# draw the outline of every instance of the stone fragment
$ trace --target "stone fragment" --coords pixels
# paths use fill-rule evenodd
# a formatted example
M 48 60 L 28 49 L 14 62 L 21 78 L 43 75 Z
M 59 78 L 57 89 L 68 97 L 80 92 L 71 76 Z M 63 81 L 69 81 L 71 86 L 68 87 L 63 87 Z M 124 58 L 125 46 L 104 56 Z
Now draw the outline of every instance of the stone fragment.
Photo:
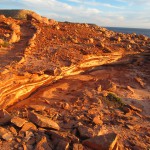
M 85 139 L 90 138 L 94 136 L 94 131 L 90 128 L 86 126 L 82 125 L 78 125 L 80 126 L 77 128 L 79 132 L 80 137 L 83 139 Z
M 13 134 L 14 135 L 16 136 L 18 134 L 16 129 L 14 127 L 10 127 L 9 129 Z
M 69 146 L 69 142 L 63 140 L 59 140 L 56 147 L 56 150 L 68 150 Z
M 93 119 L 93 123 L 97 125 L 102 125 L 103 123 L 103 122 L 100 118 L 99 116 L 95 116 Z
M 113 150 L 114 147 L 118 139 L 118 137 L 116 133 L 111 133 L 103 135 L 99 136 L 96 136 L 94 137 L 83 141 L 82 144 L 92 149 L 97 150 Z
M 47 136 L 43 136 L 39 142 L 37 144 L 35 148 L 35 150 L 52 150 L 52 146 L 51 145 L 48 141 L 46 137 Z
M 6 110 L 2 109 L 0 111 L 0 125 L 3 125 L 9 122 L 10 122 L 11 118 L 11 116 Z
M 22 127 L 27 121 L 28 123 L 28 121 L 19 117 L 15 117 L 11 119 L 11 123 L 15 124 L 17 127 Z
M 37 129 L 37 128 L 33 123 L 29 122 L 26 122 L 28 123 L 25 123 L 22 127 L 21 131 L 23 132 L 28 131 L 33 131 L 31 130 L 36 131 Z
M 41 105 L 30 105 L 29 107 L 35 110 L 36 111 L 43 111 L 47 108 L 45 106 Z
M 14 32 L 13 31 L 10 41 L 9 39 L 9 43 L 14 43 L 19 41 L 20 40 L 20 36 L 19 36 Z
M 125 106 L 131 109 L 132 110 L 139 112 L 142 112 L 142 109 L 135 107 L 136 106 L 126 104 Z
M 13 138 L 13 137 L 12 133 L 8 130 L 2 127 L 0 127 L 0 137 L 7 141 L 11 141 Z
M 3 45 L 4 44 L 4 40 L 2 39 L 0 39 L 0 45 Z
M 41 115 L 32 111 L 33 112 L 29 111 L 28 114 L 29 120 L 41 127 L 46 128 L 48 128 L 58 130 L 60 129 L 59 125 L 55 122 L 49 118 Z
M 73 150 L 84 150 L 84 148 L 82 144 L 75 143 L 74 145 L 73 143 Z

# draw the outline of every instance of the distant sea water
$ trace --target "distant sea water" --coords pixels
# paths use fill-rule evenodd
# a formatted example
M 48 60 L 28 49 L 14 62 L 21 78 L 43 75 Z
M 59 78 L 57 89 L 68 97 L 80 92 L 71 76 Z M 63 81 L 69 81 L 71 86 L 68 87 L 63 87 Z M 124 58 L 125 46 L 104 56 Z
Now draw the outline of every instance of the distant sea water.
M 139 35 L 140 34 L 146 35 L 146 36 L 150 37 L 150 29 L 146 29 L 134 28 L 130 28 L 116 27 L 104 27 L 107 28 L 109 30 L 115 31 L 116 32 L 129 33 L 135 33 Z

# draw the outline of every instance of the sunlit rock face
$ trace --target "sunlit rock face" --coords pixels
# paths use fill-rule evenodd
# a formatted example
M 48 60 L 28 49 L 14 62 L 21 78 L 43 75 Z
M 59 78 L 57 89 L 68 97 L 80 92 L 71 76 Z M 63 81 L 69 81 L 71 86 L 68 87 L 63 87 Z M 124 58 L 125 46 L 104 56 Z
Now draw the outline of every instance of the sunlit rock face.
M 150 50 L 150 39 L 142 35 L 117 33 L 92 24 L 84 24 L 64 22 L 58 22 L 52 19 L 49 20 L 33 12 L 27 15 L 27 20 L 17 20 L 0 15 L 0 112 L 0 123 L 2 126 L 0 129 L 0 138 L 4 140 L 0 144 L 3 149 L 10 149 L 13 147 L 17 149 L 76 149 L 136 149 L 147 149 L 148 141 L 149 110 L 150 72 L 149 68 L 150 62 L 149 58 Z

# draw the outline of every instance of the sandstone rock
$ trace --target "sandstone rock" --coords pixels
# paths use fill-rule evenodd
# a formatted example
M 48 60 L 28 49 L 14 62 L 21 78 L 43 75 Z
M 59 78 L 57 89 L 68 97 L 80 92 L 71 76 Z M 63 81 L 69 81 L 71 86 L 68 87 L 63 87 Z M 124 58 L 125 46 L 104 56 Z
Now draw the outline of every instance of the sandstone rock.
M 102 135 L 100 136 L 96 136 L 94 137 L 83 141 L 82 144 L 92 149 L 97 150 L 101 150 L 99 149 L 106 150 L 113 150 L 114 147 L 118 139 L 118 138 L 117 134 L 113 133 L 109 133 L 109 134 Z
M 30 122 L 26 122 L 23 126 L 21 130 L 19 130 L 23 132 L 28 131 L 36 131 L 37 129 L 37 128 L 34 124 Z
M 99 116 L 95 116 L 93 119 L 93 123 L 97 125 L 102 125 L 103 123 L 103 122 L 100 118 Z
M 13 136 L 10 131 L 2 127 L 0 127 L 0 137 L 7 141 L 11 141 L 13 138 Z
M 105 46 L 104 43 L 100 42 L 95 45 L 102 48 L 106 47 Z
M 124 105 L 132 110 L 139 112 L 142 112 L 142 109 L 136 107 L 132 105 L 126 105 L 128 104 Z
M 69 148 L 69 142 L 63 140 L 59 140 L 58 144 L 57 142 L 56 150 L 68 150 Z
M 19 36 L 14 32 L 13 31 L 10 41 L 9 39 L 9 43 L 14 43 L 19 41 L 20 40 L 20 36 Z
M 108 91 L 115 92 L 116 90 L 116 84 L 110 80 L 104 79 L 106 80 L 101 80 L 97 81 L 101 86 L 102 90 L 107 90 Z
M 34 123 L 41 127 L 46 128 L 48 128 L 58 130 L 60 129 L 59 125 L 55 122 L 47 117 L 43 116 L 32 111 L 33 112 L 29 111 L 28 114 L 29 119 Z
M 58 24 L 58 22 L 52 19 L 49 19 L 49 25 L 54 25 Z
M 51 144 L 50 144 L 45 136 L 43 136 L 39 142 L 37 144 L 35 148 L 35 150 L 52 150 L 52 148 Z
M 17 136 L 17 134 L 18 134 L 16 129 L 14 127 L 10 127 L 9 129 L 13 134 L 13 135 Z
M 0 111 L 0 125 L 3 125 L 9 122 L 10 122 L 11 118 L 11 116 L 6 110 L 2 109 Z
M 45 106 L 41 105 L 30 105 L 29 107 L 35 110 L 36 111 L 43 111 L 47 108 Z
M 134 89 L 132 87 L 128 86 L 127 85 L 127 89 L 132 92 L 133 95 L 134 93 Z
M 76 143 L 74 144 L 73 145 L 73 150 L 84 150 L 84 148 L 82 144 L 78 144 Z
M 71 106 L 67 103 L 63 103 L 62 107 L 64 108 L 62 109 L 68 110 L 70 107 Z
M 111 53 L 112 52 L 111 48 L 107 47 L 104 47 L 103 52 L 106 53 Z
M 49 24 L 49 22 L 48 18 L 44 17 L 42 17 L 42 22 L 46 24 Z
M 27 15 L 27 20 L 31 20 L 29 21 L 33 20 L 36 20 L 37 22 L 41 22 L 42 18 L 41 16 L 33 12 L 34 13 L 28 14 Z
M 4 40 L 2 39 L 0 39 L 0 45 L 3 45 L 4 44 Z
M 10 25 L 10 29 L 16 33 L 20 33 L 20 26 L 15 23 L 13 23 Z
M 92 44 L 93 42 L 94 44 L 94 39 L 93 38 L 89 38 L 88 41 L 88 42 Z
M 90 138 L 94 136 L 94 133 L 92 129 L 88 127 L 83 125 L 79 125 L 78 129 L 77 127 L 80 137 L 83 139 L 85 139 Z
M 29 122 L 27 120 L 17 117 L 15 117 L 11 119 L 11 122 L 17 126 L 17 127 L 21 127 L 27 122 Z

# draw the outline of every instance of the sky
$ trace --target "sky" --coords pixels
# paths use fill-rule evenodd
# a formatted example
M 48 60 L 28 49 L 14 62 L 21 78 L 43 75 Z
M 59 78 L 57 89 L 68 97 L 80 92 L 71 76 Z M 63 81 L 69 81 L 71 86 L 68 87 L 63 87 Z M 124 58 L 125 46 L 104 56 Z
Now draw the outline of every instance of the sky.
M 25 9 L 32 10 L 38 13 L 43 16 L 59 21 L 80 22 L 88 23 L 92 23 L 96 24 L 100 26 L 111 27 L 123 27 L 144 28 L 149 28 L 150 30 L 150 0 L 0 0 L 0 9 Z

